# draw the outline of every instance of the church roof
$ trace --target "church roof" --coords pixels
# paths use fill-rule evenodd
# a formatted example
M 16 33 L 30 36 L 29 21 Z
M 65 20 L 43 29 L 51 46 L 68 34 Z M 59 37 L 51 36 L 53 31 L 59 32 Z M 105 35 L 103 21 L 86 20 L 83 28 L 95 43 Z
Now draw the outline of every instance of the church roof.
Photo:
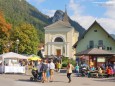
M 45 27 L 44 29 L 51 28 L 59 27 L 62 26 L 67 28 L 71 28 L 73 27 L 69 24 L 61 20 L 58 21 L 52 24 Z

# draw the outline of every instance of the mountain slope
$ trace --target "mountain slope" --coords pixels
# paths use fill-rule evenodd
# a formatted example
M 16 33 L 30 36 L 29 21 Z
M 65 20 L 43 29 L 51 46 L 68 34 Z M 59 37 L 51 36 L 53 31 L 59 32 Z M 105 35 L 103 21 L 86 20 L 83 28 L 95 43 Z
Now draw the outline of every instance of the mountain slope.
M 49 17 L 43 14 L 34 7 L 27 2 L 25 1 L 27 0 L 0 0 L 0 8 L 3 12 L 4 13 L 6 18 L 8 22 L 12 23 L 13 25 L 17 25 L 23 22 L 26 22 L 32 24 L 37 28 L 41 30 L 43 30 L 43 27 L 49 24 L 49 20 L 48 22 Z
M 39 32 L 43 34 L 41 35 L 40 35 L 42 39 L 44 39 L 44 35 L 43 37 L 44 33 L 43 35 L 44 30 L 43 28 L 48 25 L 57 21 L 61 19 L 62 21 L 64 13 L 64 12 L 60 10 L 57 10 L 52 18 L 51 18 L 46 15 L 45 15 L 42 13 L 37 9 L 24 0 L 0 0 L 0 10 L 2 10 L 4 14 L 7 21 L 15 26 L 19 25 L 21 23 L 26 22 L 30 24 L 33 24 L 37 29 L 42 30 Z M 69 21 L 71 25 L 75 28 L 75 30 L 79 32 L 80 38 L 83 33 L 84 33 L 85 29 L 76 22 L 72 20 L 69 17 Z

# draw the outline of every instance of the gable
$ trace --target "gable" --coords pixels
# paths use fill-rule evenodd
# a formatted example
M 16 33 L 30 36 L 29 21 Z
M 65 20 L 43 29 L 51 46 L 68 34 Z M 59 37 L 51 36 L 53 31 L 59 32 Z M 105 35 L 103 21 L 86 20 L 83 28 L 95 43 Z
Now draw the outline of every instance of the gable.
M 78 42 L 75 43 L 73 47 L 76 48 L 77 44 L 83 39 L 91 40 L 92 38 L 92 40 L 97 39 L 97 40 L 101 39 L 99 40 L 104 39 L 109 40 L 115 43 L 115 40 L 110 36 L 111 35 L 107 33 L 102 26 L 98 23 L 97 22 L 96 20 L 88 29 L 87 31 L 86 29 L 86 31 L 83 35 L 78 41 Z
M 96 39 L 94 38 L 101 39 L 105 39 L 103 38 L 110 39 L 115 42 L 115 40 L 111 37 L 110 33 L 109 35 L 108 33 L 100 24 L 95 21 L 91 26 L 86 32 L 83 37 L 85 37 L 89 36 L 91 38 Z

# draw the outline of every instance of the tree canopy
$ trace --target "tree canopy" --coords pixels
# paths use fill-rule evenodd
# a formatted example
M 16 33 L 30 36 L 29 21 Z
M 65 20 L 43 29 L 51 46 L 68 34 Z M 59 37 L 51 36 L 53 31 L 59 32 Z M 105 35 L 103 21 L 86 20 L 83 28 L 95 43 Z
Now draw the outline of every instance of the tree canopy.
M 18 26 L 14 28 L 16 29 L 13 29 L 11 33 L 12 33 L 11 36 L 11 40 L 15 40 L 15 42 L 13 42 L 14 47 L 13 45 L 12 49 L 16 51 L 17 49 L 17 45 L 16 40 L 19 39 L 19 46 L 18 47 L 19 53 L 28 54 L 36 54 L 38 49 L 39 40 L 38 36 L 38 32 L 37 29 L 35 29 L 33 25 L 25 23 L 23 23 Z
M 10 31 L 12 27 L 11 28 L 11 24 L 7 23 L 2 12 L 0 10 L 0 52 L 6 51 L 7 53 L 7 47 L 9 46 L 5 45 L 8 43 L 10 36 Z

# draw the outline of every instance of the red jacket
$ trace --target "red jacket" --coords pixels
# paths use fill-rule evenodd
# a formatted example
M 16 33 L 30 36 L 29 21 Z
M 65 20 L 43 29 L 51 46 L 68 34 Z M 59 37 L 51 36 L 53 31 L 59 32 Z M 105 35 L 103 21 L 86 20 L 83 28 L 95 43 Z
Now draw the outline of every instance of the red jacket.
M 107 69 L 107 74 L 111 74 L 111 70 L 109 69 Z

